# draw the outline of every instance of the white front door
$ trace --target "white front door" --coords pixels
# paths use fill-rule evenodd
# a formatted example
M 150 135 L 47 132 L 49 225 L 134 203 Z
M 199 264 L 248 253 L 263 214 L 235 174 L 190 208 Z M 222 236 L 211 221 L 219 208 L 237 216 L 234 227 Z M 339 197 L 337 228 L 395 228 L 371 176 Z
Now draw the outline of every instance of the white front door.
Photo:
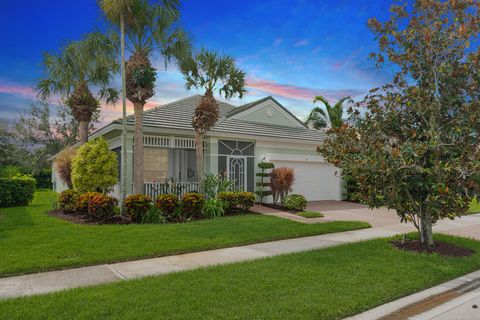
M 230 180 L 235 181 L 234 187 L 238 190 L 245 191 L 247 184 L 247 157 L 243 156 L 227 156 L 227 175 Z

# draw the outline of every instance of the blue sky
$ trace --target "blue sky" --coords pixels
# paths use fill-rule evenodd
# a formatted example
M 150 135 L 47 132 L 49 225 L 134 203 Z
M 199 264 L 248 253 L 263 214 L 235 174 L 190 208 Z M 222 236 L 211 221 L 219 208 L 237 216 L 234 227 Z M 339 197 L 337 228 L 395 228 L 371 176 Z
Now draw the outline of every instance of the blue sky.
M 317 0 L 305 1 L 283 0 L 245 1 L 189 1 L 181 1 L 182 24 L 190 35 L 196 48 L 203 47 L 234 56 L 238 64 L 247 74 L 247 95 L 241 100 L 232 100 L 236 105 L 272 95 L 299 117 L 304 117 L 312 107 L 312 96 L 322 94 L 332 101 L 346 95 L 360 97 L 370 89 L 391 78 L 392 70 L 376 70 L 373 63 L 368 60 L 368 54 L 376 48 L 373 37 L 366 25 L 368 18 L 376 17 L 382 20 L 388 16 L 389 1 L 363 0 Z M 43 51 L 53 52 L 70 40 L 75 40 L 98 27 L 103 28 L 105 24 L 95 0 L 69 1 L 60 0 L 40 1 L 26 0 L 22 1 L 4 1 L 0 13 L 0 38 L 2 42 L 0 53 L 0 118 L 13 119 L 35 99 L 34 87 L 42 75 L 41 59 Z M 183 79 L 173 65 L 165 71 L 159 58 L 154 58 L 154 65 L 159 67 L 155 94 L 146 108 L 195 93 L 185 91 Z M 102 110 L 103 123 L 120 115 L 120 107 L 109 107 Z

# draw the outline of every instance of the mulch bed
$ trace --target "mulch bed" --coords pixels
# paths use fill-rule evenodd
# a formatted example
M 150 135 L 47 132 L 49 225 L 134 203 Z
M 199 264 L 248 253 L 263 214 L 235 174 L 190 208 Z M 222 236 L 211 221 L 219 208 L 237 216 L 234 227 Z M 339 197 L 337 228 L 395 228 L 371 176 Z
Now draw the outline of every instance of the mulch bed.
M 262 203 L 261 205 L 265 207 L 273 208 L 274 209 L 291 213 L 296 214 L 294 213 L 302 212 L 302 210 L 293 209 L 289 209 L 282 206 L 278 204 Z M 260 205 L 260 203 L 258 201 L 256 204 Z
M 130 224 L 132 223 L 130 218 L 123 216 L 116 216 L 113 218 L 106 221 L 104 220 L 97 220 L 92 218 L 85 215 L 76 215 L 66 214 L 61 210 L 48 211 L 48 215 L 56 217 L 73 223 L 80 224 L 96 225 L 105 224 Z
M 435 246 L 431 249 L 425 249 L 419 240 L 409 240 L 403 243 L 399 240 L 391 241 L 392 244 L 399 249 L 402 249 L 406 251 L 409 251 L 425 253 L 435 253 L 439 254 L 443 256 L 456 257 L 467 257 L 472 255 L 476 252 L 470 249 L 439 241 L 435 241 Z

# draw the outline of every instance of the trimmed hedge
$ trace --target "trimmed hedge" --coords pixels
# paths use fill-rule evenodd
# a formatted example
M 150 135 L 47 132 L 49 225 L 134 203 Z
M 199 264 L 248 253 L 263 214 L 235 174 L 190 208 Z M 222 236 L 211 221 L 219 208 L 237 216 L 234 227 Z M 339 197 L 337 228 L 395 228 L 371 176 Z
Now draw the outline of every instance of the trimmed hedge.
M 218 198 L 223 201 L 227 204 L 227 211 L 237 210 L 244 212 L 248 210 L 253 206 L 255 201 L 255 197 L 253 193 L 249 192 L 222 192 L 218 194 Z
M 35 192 L 36 184 L 36 180 L 28 176 L 13 176 L 11 177 L 6 177 L 0 178 L 0 207 L 21 206 L 27 205 L 33 200 Z

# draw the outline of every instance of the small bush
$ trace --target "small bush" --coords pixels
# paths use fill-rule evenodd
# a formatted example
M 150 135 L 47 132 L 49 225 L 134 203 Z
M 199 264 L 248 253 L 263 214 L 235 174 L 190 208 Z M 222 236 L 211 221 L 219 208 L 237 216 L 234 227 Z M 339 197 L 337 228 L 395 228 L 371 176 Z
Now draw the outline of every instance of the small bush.
M 87 192 L 79 195 L 77 203 L 77 207 L 76 210 L 77 214 L 88 215 L 88 206 L 91 199 L 98 195 L 101 195 L 101 193 L 95 192 Z
M 116 212 L 115 209 L 118 204 L 118 200 L 113 197 L 99 193 L 90 198 L 88 204 L 88 215 L 95 219 L 102 220 L 107 220 L 115 216 Z
M 58 209 L 62 210 L 65 214 L 72 214 L 76 213 L 80 194 L 79 192 L 73 189 L 67 189 L 59 194 L 57 203 L 58 207 Z
M 152 206 L 152 200 L 150 196 L 141 194 L 134 194 L 129 196 L 125 200 L 125 204 L 126 214 L 130 217 L 133 222 L 143 222 L 143 217 Z
M 227 211 L 239 210 L 244 212 L 251 208 L 254 204 L 255 198 L 254 194 L 250 192 L 223 192 L 218 194 L 218 198 L 223 201 L 227 204 Z
M 72 166 L 73 160 L 76 154 L 76 149 L 72 148 L 68 148 L 63 150 L 57 154 L 54 160 L 54 165 L 56 173 L 61 180 L 65 183 L 68 188 L 73 188 L 72 177 Z
M 179 198 L 174 194 L 162 194 L 157 197 L 156 202 L 156 207 L 160 209 L 167 217 L 171 217 L 173 214 L 176 208 L 180 207 Z
M 222 200 L 221 200 L 217 198 L 207 198 L 205 202 L 204 206 L 202 210 L 202 214 L 207 218 L 217 218 L 225 215 L 225 210 L 228 206 L 228 204 Z
M 284 199 L 292 189 L 292 187 L 295 181 L 294 170 L 293 168 L 285 167 L 273 168 L 270 175 L 270 188 L 272 192 L 273 202 L 276 203 L 280 200 L 280 203 L 282 203 Z
M 167 221 L 166 217 L 162 214 L 162 211 L 158 208 L 154 206 L 152 206 L 141 216 L 142 218 L 141 223 L 144 224 L 159 224 L 166 223 Z
M 193 218 L 191 217 L 197 218 L 202 216 L 202 210 L 205 202 L 205 198 L 202 194 L 196 193 L 186 193 L 182 198 L 182 206 L 184 215 L 189 218 Z
M 237 199 L 238 202 L 237 205 L 240 210 L 244 212 L 250 209 L 254 205 L 255 201 L 255 195 L 251 192 L 238 192 Z
M 302 211 L 306 208 L 307 204 L 307 202 L 304 196 L 297 194 L 291 194 L 286 196 L 283 200 L 282 205 L 286 208 L 292 210 L 297 210 Z
M 14 175 L 16 176 L 4 177 L 0 178 L 0 207 L 18 206 L 22 206 L 27 205 L 33 200 L 36 186 L 36 181 L 32 177 L 24 175 Z

